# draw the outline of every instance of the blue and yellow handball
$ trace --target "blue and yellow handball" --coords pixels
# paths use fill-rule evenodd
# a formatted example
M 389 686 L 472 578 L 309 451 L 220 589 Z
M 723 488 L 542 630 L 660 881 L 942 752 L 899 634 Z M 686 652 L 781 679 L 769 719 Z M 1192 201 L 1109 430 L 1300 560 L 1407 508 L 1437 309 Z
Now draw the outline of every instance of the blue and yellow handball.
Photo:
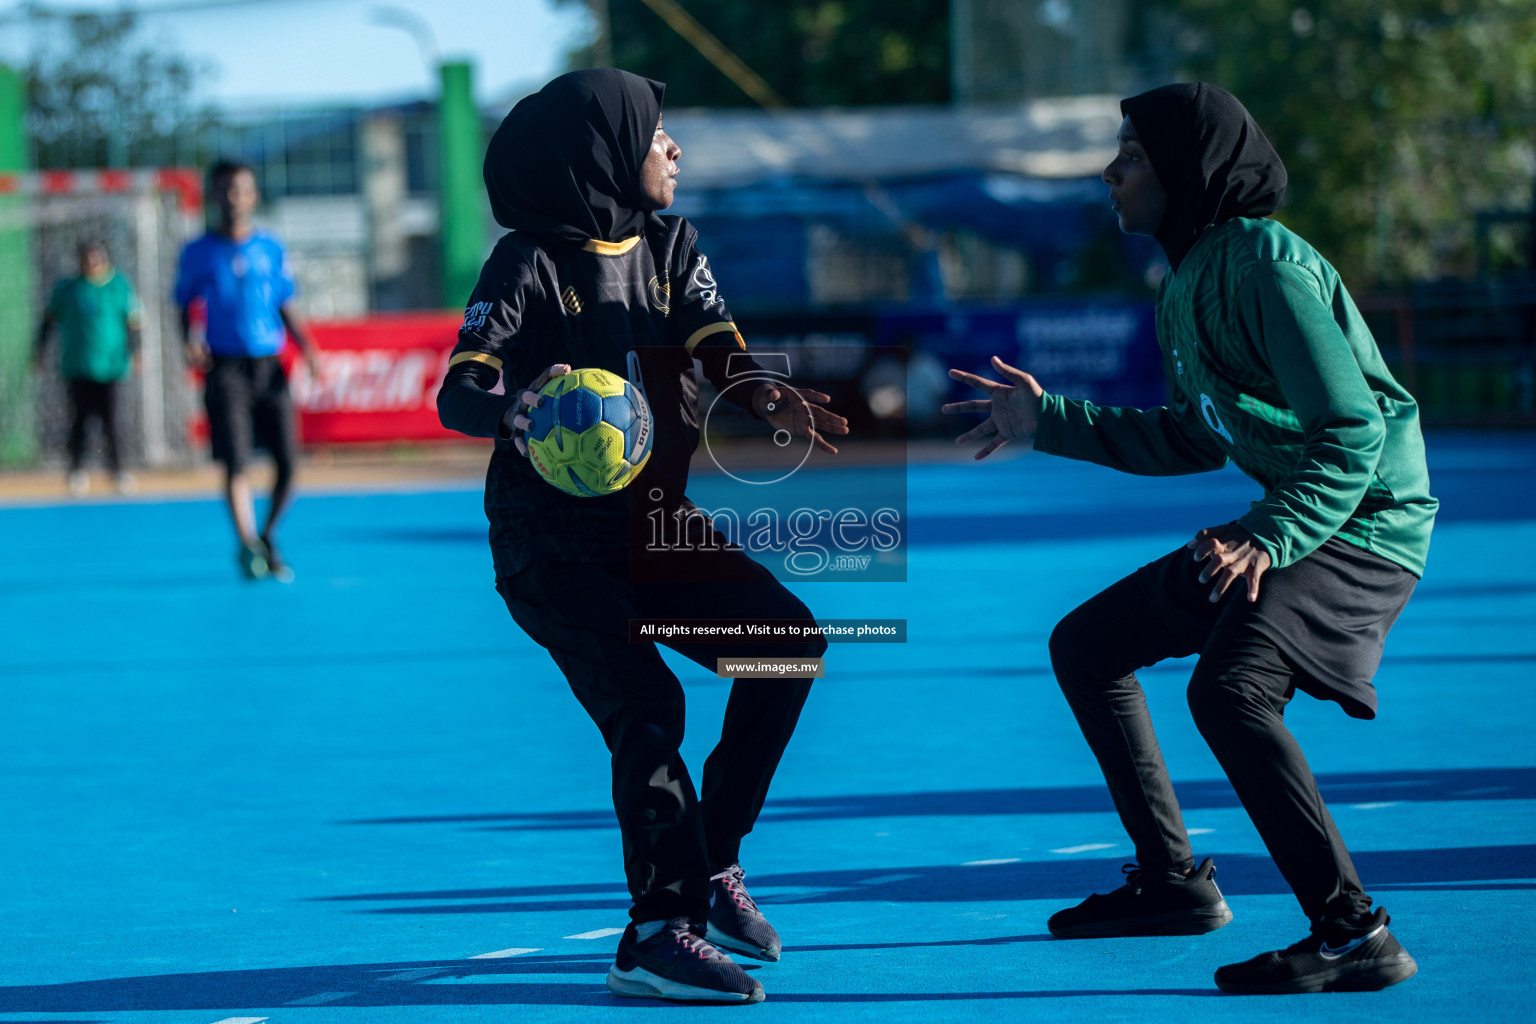
M 549 380 L 539 392 L 544 401 L 526 412 L 531 424 L 524 437 L 531 461 L 541 476 L 556 488 L 575 496 L 600 496 L 615 493 L 630 484 L 643 469 L 651 453 L 654 433 L 651 414 L 642 392 L 625 378 L 601 368 L 578 369 Z

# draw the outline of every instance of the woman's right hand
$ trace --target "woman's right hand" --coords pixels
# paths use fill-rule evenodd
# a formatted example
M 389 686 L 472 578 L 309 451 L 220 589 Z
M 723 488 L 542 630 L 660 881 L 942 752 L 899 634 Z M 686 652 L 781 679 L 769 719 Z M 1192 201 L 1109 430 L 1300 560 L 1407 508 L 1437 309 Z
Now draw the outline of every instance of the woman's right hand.
M 542 401 L 539 391 L 552 379 L 571 372 L 572 368 L 569 364 L 554 364 L 547 368 L 531 383 L 519 393 L 517 401 L 513 408 L 512 429 L 511 439 L 520 454 L 527 458 L 528 452 L 524 435 L 532 426 L 531 420 L 526 414 L 527 410 L 539 407 Z

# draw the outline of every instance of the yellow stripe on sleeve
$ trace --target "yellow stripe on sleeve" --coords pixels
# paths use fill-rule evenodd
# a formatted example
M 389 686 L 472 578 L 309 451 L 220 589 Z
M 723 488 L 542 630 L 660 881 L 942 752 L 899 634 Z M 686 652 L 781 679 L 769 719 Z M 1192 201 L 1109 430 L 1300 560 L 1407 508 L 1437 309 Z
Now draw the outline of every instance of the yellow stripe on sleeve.
M 734 334 L 738 345 L 744 352 L 746 347 L 735 324 L 731 322 L 718 322 L 702 328 L 694 332 L 685 343 L 684 348 L 691 356 L 698 344 L 705 338 L 714 334 L 728 331 Z
M 466 351 L 451 356 L 448 366 L 450 369 L 459 364 L 467 362 L 476 362 L 483 363 L 497 371 L 502 370 L 503 362 L 500 358 L 484 353 Z

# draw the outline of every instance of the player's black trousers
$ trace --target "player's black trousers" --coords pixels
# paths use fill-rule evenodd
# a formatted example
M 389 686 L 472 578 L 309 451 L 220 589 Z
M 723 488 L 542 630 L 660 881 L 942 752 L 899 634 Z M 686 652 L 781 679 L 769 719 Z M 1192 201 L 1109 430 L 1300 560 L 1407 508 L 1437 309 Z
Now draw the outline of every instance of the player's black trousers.
M 103 382 L 85 379 L 77 379 L 68 381 L 68 393 L 72 414 L 72 420 L 67 442 L 70 471 L 79 469 L 83 461 L 85 439 L 88 421 L 92 418 L 99 419 L 104 440 L 107 464 L 114 473 L 121 469 L 119 435 L 116 416 L 116 382 Z
M 732 684 L 719 741 L 705 762 L 701 799 L 679 754 L 685 723 L 684 691 L 653 643 L 630 643 L 630 618 L 786 619 L 812 621 L 807 607 L 739 549 L 669 554 L 660 572 L 654 563 L 644 575 L 668 582 L 632 582 L 628 565 L 546 563 L 534 565 L 496 585 L 517 624 L 548 651 L 600 731 L 612 755 L 613 799 L 623 839 L 624 859 L 634 922 L 689 917 L 702 922 L 708 911 L 708 876 L 738 861 L 740 842 L 752 829 L 810 690 L 811 679 L 739 679 Z M 826 643 L 819 638 L 803 643 L 661 641 L 714 674 L 718 657 L 821 657 Z
M 1104 774 L 1123 825 L 1134 842 L 1139 865 L 1150 874 L 1185 871 L 1196 864 L 1135 670 L 1169 658 L 1200 654 L 1186 693 L 1195 721 L 1309 919 L 1365 913 L 1371 905 L 1301 749 L 1285 725 L 1282 712 L 1297 689 L 1320 690 L 1266 632 L 1266 607 L 1314 598 L 1290 591 L 1316 582 L 1293 567 L 1268 571 L 1261 579 L 1260 602 L 1248 603 L 1242 581 L 1218 604 L 1207 601 L 1212 584 L 1198 582 L 1200 566 L 1183 547 L 1112 585 L 1067 615 L 1050 636 L 1050 652 L 1057 679 Z M 1385 621 L 1395 619 L 1399 604 Z

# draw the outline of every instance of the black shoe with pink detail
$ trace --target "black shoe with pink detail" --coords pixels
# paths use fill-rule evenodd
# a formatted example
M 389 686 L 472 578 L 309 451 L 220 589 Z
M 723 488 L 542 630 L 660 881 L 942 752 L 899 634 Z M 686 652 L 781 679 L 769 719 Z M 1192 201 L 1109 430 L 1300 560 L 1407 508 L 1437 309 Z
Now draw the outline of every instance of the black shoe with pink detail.
M 703 1003 L 751 1004 L 764 1001 L 763 986 L 703 937 L 704 927 L 684 917 L 662 922 L 631 923 L 625 931 L 606 979 L 608 989 L 617 996 Z
M 760 911 L 744 885 L 744 872 L 738 863 L 711 877 L 710 904 L 707 937 L 713 943 L 723 949 L 762 961 L 777 962 L 781 955 L 781 941 L 776 931 Z

